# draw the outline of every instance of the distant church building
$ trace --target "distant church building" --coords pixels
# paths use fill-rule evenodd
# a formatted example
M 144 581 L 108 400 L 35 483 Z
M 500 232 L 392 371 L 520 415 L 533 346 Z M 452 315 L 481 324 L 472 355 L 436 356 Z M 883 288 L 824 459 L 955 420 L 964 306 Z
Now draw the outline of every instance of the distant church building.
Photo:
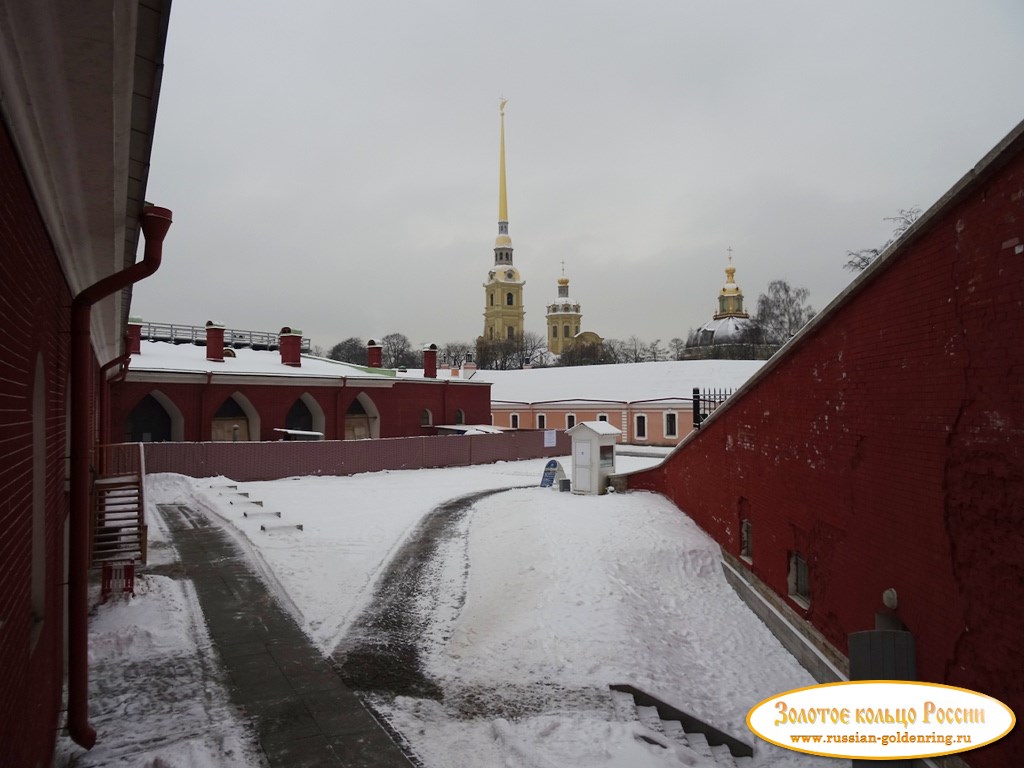
M 547 325 L 547 343 L 549 352 L 559 356 L 580 331 L 582 315 L 580 303 L 570 298 L 569 293 L 569 279 L 564 274 L 558 280 L 557 297 L 554 302 L 548 304 L 546 309 Z
M 524 330 L 524 317 L 523 288 L 525 284 L 513 263 L 513 247 L 508 232 L 504 121 L 504 107 L 508 100 L 502 99 L 500 105 L 500 141 L 498 233 L 494 249 L 495 259 L 493 268 L 488 274 L 488 281 L 484 284 L 485 292 L 484 328 L 481 340 L 488 342 L 522 338 Z
M 713 315 L 713 319 L 690 333 L 682 359 L 768 359 L 778 347 L 763 343 L 763 332 L 756 320 L 752 319 L 743 307 L 743 293 L 735 281 L 736 268 L 732 264 L 731 251 L 728 265 L 725 270 L 726 281 L 718 296 L 718 311 Z

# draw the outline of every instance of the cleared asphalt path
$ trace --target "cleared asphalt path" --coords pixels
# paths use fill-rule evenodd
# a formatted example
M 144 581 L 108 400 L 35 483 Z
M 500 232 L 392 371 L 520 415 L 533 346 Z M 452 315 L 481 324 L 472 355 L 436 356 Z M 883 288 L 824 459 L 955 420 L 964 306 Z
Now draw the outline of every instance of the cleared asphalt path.
M 184 576 L 193 582 L 211 637 L 225 668 L 231 700 L 250 720 L 265 756 L 271 768 L 295 768 L 341 766 L 352 768 L 408 768 L 414 764 L 344 682 L 334 661 L 323 657 L 287 613 L 282 610 L 231 538 L 202 514 L 184 505 L 159 505 L 159 509 L 168 525 Z

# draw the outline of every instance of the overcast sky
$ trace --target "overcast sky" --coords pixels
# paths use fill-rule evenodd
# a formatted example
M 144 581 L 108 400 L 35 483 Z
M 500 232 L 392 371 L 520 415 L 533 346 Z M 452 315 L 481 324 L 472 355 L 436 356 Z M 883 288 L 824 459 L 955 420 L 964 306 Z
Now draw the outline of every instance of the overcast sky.
M 273 330 L 289 324 L 326 349 L 343 338 L 405 333 L 414 345 L 472 340 L 483 332 L 484 281 L 492 264 L 496 227 L 500 96 L 506 96 L 508 204 L 515 263 L 525 280 L 526 328 L 544 334 L 544 305 L 556 295 L 562 260 L 586 328 L 608 338 L 671 339 L 712 318 L 730 246 L 749 310 L 772 278 L 810 289 L 812 305 L 822 309 L 853 277 L 843 266 L 846 250 L 879 246 L 892 229 L 883 219 L 913 205 L 927 209 L 1024 117 L 1024 79 L 1021 74 L 1024 4 L 1017 0 L 861 0 L 854 2 L 635 0 L 391 1 L 174 0 L 147 199 L 175 211 L 160 272 L 135 287 L 132 314 L 149 321 L 200 324 L 212 318 L 236 329 Z

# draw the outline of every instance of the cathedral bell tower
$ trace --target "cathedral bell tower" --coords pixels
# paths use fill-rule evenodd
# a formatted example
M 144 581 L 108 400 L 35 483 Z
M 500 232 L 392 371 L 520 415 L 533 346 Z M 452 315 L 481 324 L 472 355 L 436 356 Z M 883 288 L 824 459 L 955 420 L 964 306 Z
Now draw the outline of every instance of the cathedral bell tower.
M 563 267 L 563 274 L 558 280 L 558 294 L 554 302 L 548 304 L 546 310 L 546 317 L 548 329 L 548 337 L 547 342 L 549 352 L 559 356 L 580 332 L 581 318 L 581 304 L 569 297 L 569 278 L 565 276 Z
M 524 319 L 523 288 L 525 281 L 521 280 L 519 272 L 513 265 L 513 247 L 508 231 L 504 123 L 504 109 L 508 99 L 502 99 L 499 106 L 500 120 L 499 202 L 498 217 L 498 233 L 494 249 L 494 265 L 488 274 L 488 280 L 483 286 L 485 290 L 484 329 L 481 338 L 485 341 L 498 341 L 521 338 L 524 330 Z

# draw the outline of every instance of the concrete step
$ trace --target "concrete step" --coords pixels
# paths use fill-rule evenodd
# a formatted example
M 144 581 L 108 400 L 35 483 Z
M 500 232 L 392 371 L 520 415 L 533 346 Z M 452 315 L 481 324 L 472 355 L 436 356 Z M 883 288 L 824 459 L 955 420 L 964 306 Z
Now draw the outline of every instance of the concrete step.
M 662 720 L 659 716 L 656 708 L 652 706 L 635 706 L 640 723 L 652 730 L 660 733 L 664 733 Z
M 663 734 L 667 741 L 678 743 L 713 762 L 722 768 L 739 768 L 753 764 L 753 750 L 751 746 L 725 733 L 705 722 L 630 685 L 617 684 L 610 686 L 614 711 L 619 719 L 626 722 L 636 720 L 655 733 Z M 645 736 L 638 736 L 644 740 L 655 742 Z
M 715 756 L 705 736 L 702 733 L 697 732 L 693 733 L 687 733 L 687 738 L 690 748 L 695 752 L 705 757 L 714 758 Z
M 663 732 L 671 739 L 685 746 L 689 746 L 689 742 L 685 731 L 679 721 L 672 720 L 662 721 Z

